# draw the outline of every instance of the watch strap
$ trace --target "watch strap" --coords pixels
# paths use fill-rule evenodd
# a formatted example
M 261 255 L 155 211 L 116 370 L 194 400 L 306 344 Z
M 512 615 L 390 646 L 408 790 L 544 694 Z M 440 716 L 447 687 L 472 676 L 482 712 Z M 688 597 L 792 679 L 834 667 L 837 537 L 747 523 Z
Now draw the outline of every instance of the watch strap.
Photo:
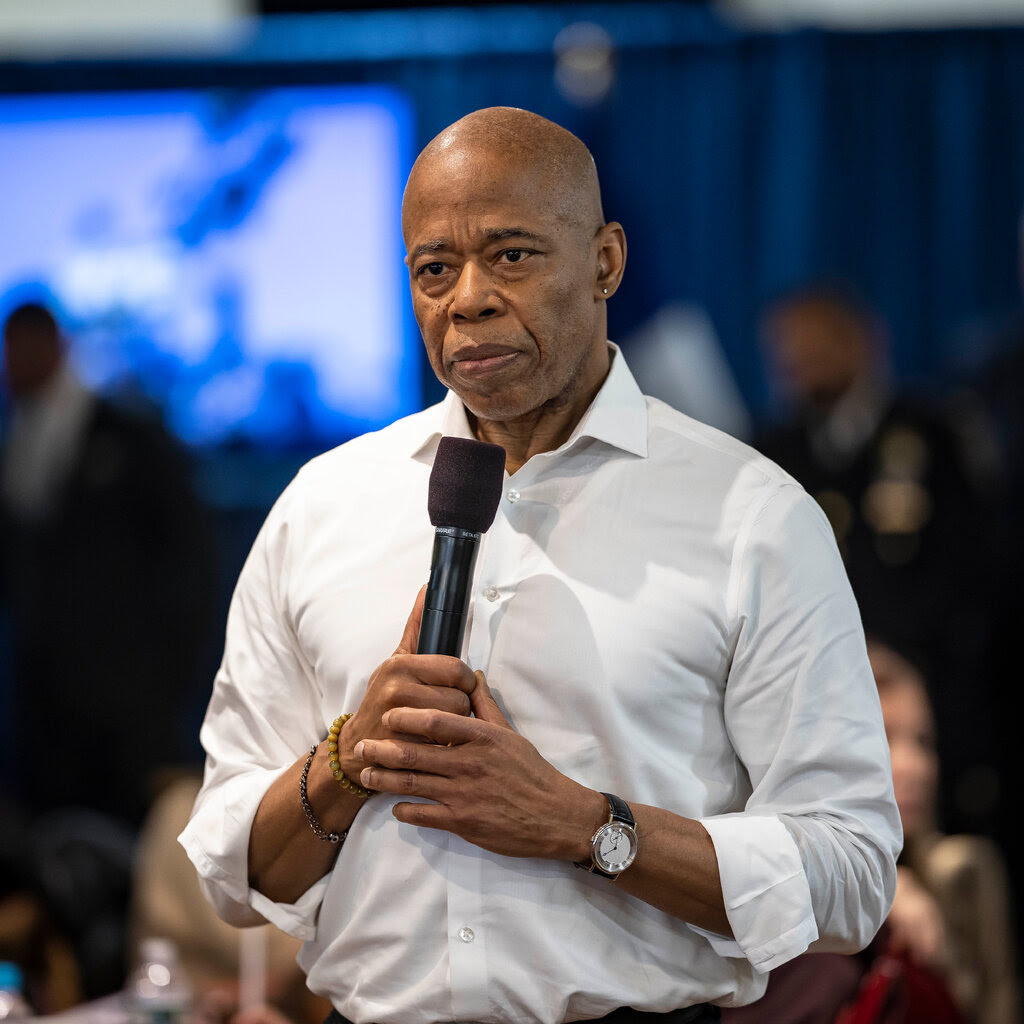
M 608 793 L 602 793 L 608 802 L 610 809 L 610 814 L 609 823 L 619 821 L 632 827 L 635 828 L 635 820 L 627 803 L 616 795 Z

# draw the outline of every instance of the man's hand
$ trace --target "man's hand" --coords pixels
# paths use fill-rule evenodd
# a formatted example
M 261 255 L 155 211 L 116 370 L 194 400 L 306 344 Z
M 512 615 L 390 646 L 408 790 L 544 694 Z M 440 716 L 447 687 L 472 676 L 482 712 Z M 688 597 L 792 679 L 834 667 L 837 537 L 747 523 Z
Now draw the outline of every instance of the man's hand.
M 469 699 L 474 718 L 433 708 L 395 707 L 383 713 L 382 727 L 393 735 L 383 739 L 367 738 L 357 745 L 356 756 L 369 764 L 358 778 L 368 788 L 430 802 L 396 802 L 392 814 L 403 823 L 449 831 L 482 848 L 507 856 L 590 862 L 590 837 L 609 817 L 608 803 L 601 793 L 577 784 L 545 760 L 531 743 L 512 729 L 491 694 L 483 673 L 478 671 Z M 727 937 L 733 933 L 725 910 L 714 844 L 702 823 L 657 808 L 631 802 L 641 840 L 641 856 L 613 883 L 621 890 L 675 916 Z
M 443 655 L 418 655 L 416 651 L 426 587 L 420 589 L 405 627 L 402 638 L 393 655 L 380 665 L 370 677 L 365 695 L 357 711 L 343 727 L 339 741 L 339 759 L 342 769 L 349 778 L 357 780 L 368 763 L 353 752 L 359 741 L 367 739 L 396 739 L 400 736 L 383 722 L 390 709 L 398 707 L 430 709 L 456 716 L 468 716 L 472 709 L 469 695 L 477 685 L 472 671 L 459 659 Z M 404 736 L 408 742 L 427 742 L 417 736 Z
M 346 776 L 356 781 L 368 763 L 351 750 L 363 738 L 414 743 L 425 742 L 420 736 L 405 736 L 389 727 L 384 718 L 396 706 L 467 721 L 473 707 L 470 696 L 477 683 L 470 669 L 457 658 L 438 655 L 416 655 L 415 651 L 426 587 L 419 592 L 396 652 L 376 669 L 369 680 L 367 691 L 356 713 L 346 722 L 339 739 L 339 760 Z M 307 755 L 302 753 L 287 772 L 281 773 L 268 790 L 256 812 L 249 843 L 249 879 L 252 886 L 276 902 L 292 903 L 328 870 L 339 852 L 337 845 L 322 842 L 312 832 L 298 797 L 298 785 Z M 326 745 L 322 745 L 310 768 L 307 781 L 307 799 L 325 831 L 345 832 L 366 801 L 337 785 L 330 772 Z
M 602 796 L 575 783 L 548 763 L 526 739 L 513 731 L 492 696 L 483 673 L 478 671 L 468 700 L 475 718 L 436 707 L 393 706 L 382 714 L 382 727 L 391 734 L 385 738 L 366 737 L 357 747 L 354 755 L 369 765 L 358 778 L 369 789 L 424 798 L 432 803 L 397 803 L 392 812 L 401 822 L 449 831 L 484 849 L 510 856 L 579 860 L 589 857 L 588 837 L 607 816 L 607 804 Z

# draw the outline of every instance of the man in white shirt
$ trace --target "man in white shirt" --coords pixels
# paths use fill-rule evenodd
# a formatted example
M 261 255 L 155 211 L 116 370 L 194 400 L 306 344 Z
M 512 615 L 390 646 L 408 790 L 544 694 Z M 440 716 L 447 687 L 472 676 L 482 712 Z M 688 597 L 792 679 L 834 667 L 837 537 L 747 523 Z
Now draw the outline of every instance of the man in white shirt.
M 223 662 L 201 736 L 209 756 L 204 787 L 182 840 L 220 914 L 239 925 L 267 919 L 306 940 L 300 958 L 311 987 L 356 1024 L 610 1020 L 714 1021 L 718 1007 L 752 1002 L 764 991 L 766 972 L 808 948 L 857 950 L 873 937 L 891 903 L 900 835 L 878 702 L 856 609 L 827 522 L 798 484 L 746 446 L 641 395 L 620 353 L 606 341 L 606 302 L 621 280 L 627 251 L 621 225 L 604 221 L 594 161 L 576 137 L 528 111 L 496 108 L 470 114 L 437 137 L 416 160 L 404 198 L 403 221 L 414 306 L 431 364 L 450 394 L 440 405 L 327 453 L 305 467 L 275 506 L 242 572 L 232 607 Z M 503 501 L 481 547 L 463 659 L 414 654 L 422 596 L 404 617 L 428 571 L 432 532 L 425 510 L 429 470 L 442 434 L 499 442 L 507 452 Z M 343 713 L 334 774 L 324 734 Z M 607 825 L 623 824 L 604 846 L 591 840 Z

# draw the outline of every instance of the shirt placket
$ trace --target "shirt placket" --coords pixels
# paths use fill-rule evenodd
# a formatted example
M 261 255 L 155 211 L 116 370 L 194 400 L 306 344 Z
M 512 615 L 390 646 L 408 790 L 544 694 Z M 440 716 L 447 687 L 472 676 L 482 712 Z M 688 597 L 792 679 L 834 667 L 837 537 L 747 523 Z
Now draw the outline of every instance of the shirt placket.
M 449 856 L 446 860 L 448 897 L 448 943 L 450 970 L 452 1017 L 455 1021 L 468 1021 L 484 1019 L 488 1012 L 487 934 L 482 919 L 481 892 L 482 859 Z
M 483 1019 L 489 1012 L 487 948 L 489 926 L 483 911 L 484 872 L 487 861 L 484 857 L 470 858 L 448 858 L 448 940 L 453 1020 L 464 1021 Z M 504 492 L 492 526 L 483 539 L 475 573 L 466 657 L 470 667 L 488 669 L 493 621 L 512 594 L 517 543 L 509 520 L 522 494 L 506 475 Z

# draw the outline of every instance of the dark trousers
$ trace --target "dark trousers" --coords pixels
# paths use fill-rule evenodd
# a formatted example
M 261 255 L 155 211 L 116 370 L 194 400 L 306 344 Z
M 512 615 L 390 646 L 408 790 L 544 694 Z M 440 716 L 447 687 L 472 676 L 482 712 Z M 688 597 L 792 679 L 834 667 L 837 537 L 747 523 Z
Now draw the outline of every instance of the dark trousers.
M 710 1004 L 701 1004 L 682 1009 L 661 1013 L 639 1011 L 629 1007 L 620 1007 L 603 1017 L 594 1020 L 592 1024 L 714 1024 L 721 1020 L 721 1012 L 719 1008 Z M 323 1024 L 351 1024 L 349 1020 L 333 1009 Z M 580 1022 L 580 1024 L 591 1024 L 590 1022 Z

